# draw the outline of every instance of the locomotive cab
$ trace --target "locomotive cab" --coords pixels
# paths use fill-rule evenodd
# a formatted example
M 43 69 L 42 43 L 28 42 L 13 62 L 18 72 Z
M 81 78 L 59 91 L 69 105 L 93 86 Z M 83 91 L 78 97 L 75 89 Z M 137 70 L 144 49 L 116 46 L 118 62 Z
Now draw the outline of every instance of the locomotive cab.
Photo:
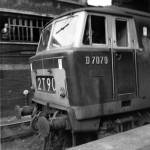
M 141 60 L 142 56 L 137 34 L 135 21 L 132 15 L 116 10 L 105 8 L 84 8 L 67 13 L 55 19 L 45 27 L 41 34 L 40 41 L 38 46 L 36 55 L 31 58 L 31 70 L 32 86 L 35 90 L 34 94 L 33 101 L 38 107 L 38 112 L 48 108 L 46 113 L 50 114 L 48 120 L 49 122 L 51 120 L 51 116 L 57 112 L 59 118 L 64 115 L 68 118 L 62 122 L 59 120 L 59 127 L 65 128 L 72 131 L 73 135 L 73 139 L 72 143 L 76 145 L 75 134 L 80 132 L 92 132 L 97 134 L 91 139 L 96 139 L 98 134 L 105 126 L 106 130 L 111 126 L 120 130 L 120 124 L 116 121 L 123 122 L 130 122 L 133 126 L 134 117 L 139 110 L 148 109 L 150 106 L 150 92 L 144 93 L 144 97 L 140 95 L 142 82 L 142 73 L 147 79 L 150 74 L 150 72 L 146 70 L 141 69 L 138 64 Z M 148 64 L 150 64 L 149 57 L 145 58 Z M 150 89 L 150 84 L 147 84 L 143 86 Z M 56 121 L 57 123 L 57 117 L 55 116 Z

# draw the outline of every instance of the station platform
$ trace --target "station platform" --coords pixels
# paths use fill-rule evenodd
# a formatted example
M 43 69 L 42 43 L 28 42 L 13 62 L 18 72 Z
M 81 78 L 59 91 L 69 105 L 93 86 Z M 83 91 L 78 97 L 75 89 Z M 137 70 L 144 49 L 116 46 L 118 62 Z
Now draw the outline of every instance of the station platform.
M 68 149 L 69 150 L 150 150 L 150 125 L 147 125 L 140 127 L 124 132 L 120 133 L 110 136 L 104 138 L 91 142 L 78 146 Z

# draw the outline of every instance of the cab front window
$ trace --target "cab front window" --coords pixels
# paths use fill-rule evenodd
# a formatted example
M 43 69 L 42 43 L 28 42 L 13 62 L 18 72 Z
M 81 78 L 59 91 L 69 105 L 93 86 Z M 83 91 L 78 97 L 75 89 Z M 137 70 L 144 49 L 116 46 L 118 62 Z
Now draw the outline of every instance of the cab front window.
M 51 40 L 50 46 L 52 47 L 56 47 L 71 46 L 73 44 L 76 32 L 77 32 L 77 25 L 78 19 L 78 15 L 71 15 L 69 16 L 62 18 L 64 19 L 59 20 L 54 23 L 54 27 Z
M 48 43 L 50 36 L 51 30 L 51 26 L 50 26 L 44 30 L 43 31 L 41 35 L 39 44 L 38 48 L 38 52 L 42 51 L 46 49 L 47 49 Z
M 101 16 L 97 16 L 91 15 L 92 16 L 88 16 L 85 29 L 83 40 L 83 44 L 87 45 L 92 44 L 106 44 L 106 38 L 105 17 Z
M 81 33 L 81 29 L 83 24 L 82 21 L 83 23 L 85 13 L 81 12 L 77 13 L 71 14 L 59 18 L 54 20 L 51 24 L 47 25 L 47 27 L 42 31 L 38 47 L 37 52 L 45 51 L 46 50 L 48 51 L 54 48 L 69 47 L 74 46 L 79 43 L 78 40 Z

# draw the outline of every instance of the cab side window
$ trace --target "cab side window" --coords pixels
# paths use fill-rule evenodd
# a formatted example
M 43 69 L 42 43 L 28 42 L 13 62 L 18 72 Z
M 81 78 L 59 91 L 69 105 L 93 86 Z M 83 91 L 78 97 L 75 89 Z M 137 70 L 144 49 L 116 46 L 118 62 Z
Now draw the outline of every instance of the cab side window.
M 135 21 L 137 33 L 138 39 L 139 47 L 144 49 L 145 51 L 145 49 L 149 51 L 150 51 L 150 22 L 149 18 L 147 19 L 139 18 L 135 18 Z
M 101 16 L 97 16 L 91 15 L 93 16 L 88 16 L 86 23 L 84 35 L 83 40 L 83 44 L 87 45 L 92 44 L 106 44 L 106 34 L 105 21 L 105 17 Z
M 91 16 L 91 21 L 92 35 L 92 43 L 103 44 L 107 43 L 106 42 L 105 29 L 105 18 L 104 17 L 96 16 Z
M 38 48 L 38 52 L 39 52 L 46 49 L 48 45 L 50 35 L 52 26 L 50 25 L 47 29 L 43 30 L 43 31 L 41 35 L 39 44 Z
M 128 45 L 128 34 L 127 25 L 127 21 L 121 20 L 117 20 L 115 21 L 116 31 L 116 43 L 118 47 L 127 47 Z
M 143 32 L 141 37 L 142 39 L 142 46 L 144 50 L 145 54 L 145 56 L 148 55 L 146 56 L 150 55 L 150 30 L 148 26 L 144 25 L 143 24 L 142 29 Z
M 86 21 L 86 24 L 83 38 L 83 44 L 88 45 L 91 43 L 91 36 L 90 32 L 91 34 L 90 27 L 90 20 L 89 15 Z

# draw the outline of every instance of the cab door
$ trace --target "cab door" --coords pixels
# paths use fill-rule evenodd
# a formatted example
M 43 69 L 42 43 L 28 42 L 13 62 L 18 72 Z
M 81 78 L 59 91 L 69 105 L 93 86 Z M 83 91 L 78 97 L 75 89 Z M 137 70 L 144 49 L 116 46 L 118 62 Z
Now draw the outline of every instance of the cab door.
M 128 100 L 135 97 L 137 92 L 136 83 L 136 56 L 134 47 L 132 42 L 133 42 L 131 30 L 131 24 L 130 19 L 126 18 L 118 17 L 114 17 L 113 22 L 113 43 L 112 48 L 113 54 L 112 54 L 113 59 L 114 79 L 114 85 L 115 97 L 119 100 Z M 130 105 L 130 102 L 127 104 Z

